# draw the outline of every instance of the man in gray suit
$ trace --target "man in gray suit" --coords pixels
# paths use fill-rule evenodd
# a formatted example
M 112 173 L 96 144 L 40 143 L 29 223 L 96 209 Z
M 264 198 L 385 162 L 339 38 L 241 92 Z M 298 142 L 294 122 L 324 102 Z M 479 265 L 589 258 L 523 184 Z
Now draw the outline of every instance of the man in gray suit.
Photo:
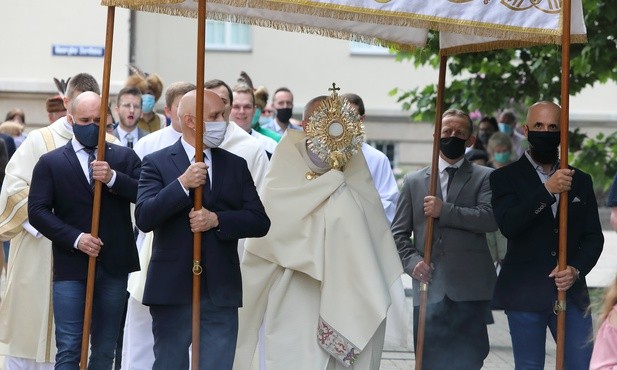
M 119 120 L 118 126 L 113 130 L 113 135 L 117 137 L 123 145 L 132 149 L 139 139 L 147 135 L 149 132 L 138 127 L 138 122 L 141 117 L 142 113 L 141 107 L 142 97 L 140 90 L 132 86 L 130 87 L 125 87 L 118 93 L 116 110 Z
M 493 216 L 489 180 L 491 169 L 473 164 L 464 158 L 465 148 L 472 146 L 475 140 L 469 116 L 460 110 L 450 109 L 443 113 L 438 174 L 440 181 L 436 196 L 429 196 L 430 166 L 406 176 L 397 205 L 392 230 L 404 269 L 413 279 L 414 307 L 414 344 L 417 339 L 418 312 L 420 283 L 429 284 L 426 326 L 423 357 L 423 369 L 457 369 L 466 370 L 481 369 L 489 350 L 488 337 L 485 318 L 490 306 L 496 275 L 484 233 L 496 230 L 497 226 Z M 426 234 L 426 221 L 429 216 L 435 219 L 432 241 L 431 265 L 427 265 L 423 260 Z

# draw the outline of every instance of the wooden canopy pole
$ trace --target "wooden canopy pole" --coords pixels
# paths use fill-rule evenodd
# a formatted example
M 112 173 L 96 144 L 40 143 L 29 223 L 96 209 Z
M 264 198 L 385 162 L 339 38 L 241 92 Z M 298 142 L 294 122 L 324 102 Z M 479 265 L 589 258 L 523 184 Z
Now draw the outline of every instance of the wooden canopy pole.
M 447 60 L 447 56 L 440 55 L 440 63 L 435 115 L 435 128 L 433 142 L 433 148 L 429 189 L 429 195 L 434 196 L 437 194 L 438 168 L 438 164 L 440 149 L 440 139 L 444 101 L 445 79 Z M 415 354 L 415 370 L 422 370 L 423 353 L 426 319 L 426 315 L 428 296 L 428 284 L 420 283 L 420 299 L 418 325 Z M 426 225 L 426 236 L 424 242 L 424 262 L 430 266 L 431 262 L 432 244 L 434 225 L 434 218 L 427 216 Z
M 569 92 L 570 70 L 570 52 L 571 4 L 571 0 L 563 0 L 562 17 L 562 52 L 561 85 L 560 146 L 560 169 L 568 169 L 568 153 L 569 113 Z M 558 291 L 558 297 L 555 306 L 555 311 L 557 315 L 556 356 L 556 370 L 562 370 L 564 365 L 566 302 L 566 291 Z M 564 192 L 560 194 L 559 205 L 559 241 L 558 264 L 558 271 L 564 271 L 567 267 L 567 230 L 568 208 L 568 192 Z
M 198 9 L 197 59 L 196 82 L 196 105 L 195 152 L 195 162 L 203 162 L 203 142 L 202 138 L 203 132 L 203 111 L 205 68 L 205 44 L 206 22 L 206 0 L 199 0 Z M 194 232 L 193 257 L 193 288 L 192 311 L 192 357 L 191 370 L 199 370 L 200 342 L 200 322 L 201 272 L 202 274 L 201 261 L 202 232 Z M 197 187 L 194 192 L 194 209 L 199 211 L 202 207 L 202 203 L 203 191 L 202 187 Z
M 103 161 L 105 154 L 105 138 L 106 134 L 105 125 L 107 119 L 108 111 L 110 77 L 115 13 L 115 6 L 110 6 L 107 10 L 107 17 L 106 36 L 104 58 L 101 105 L 98 139 L 97 161 Z M 87 370 L 89 343 L 90 329 L 92 317 L 92 313 L 95 273 L 96 267 L 96 257 L 90 256 L 88 260 L 88 270 L 86 288 L 85 306 L 83 326 L 80 368 L 83 370 Z M 95 183 L 92 216 L 91 230 L 90 234 L 95 238 L 98 238 L 99 230 L 102 182 L 97 180 Z

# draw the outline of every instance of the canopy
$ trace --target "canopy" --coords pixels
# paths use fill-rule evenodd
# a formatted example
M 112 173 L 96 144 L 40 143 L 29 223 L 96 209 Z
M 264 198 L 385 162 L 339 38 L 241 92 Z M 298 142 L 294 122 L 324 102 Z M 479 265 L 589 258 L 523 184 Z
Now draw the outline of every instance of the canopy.
M 207 5 L 207 19 L 235 22 L 297 32 L 309 33 L 385 46 L 392 46 L 402 49 L 424 47 L 429 29 L 440 31 L 441 48 L 444 55 L 474 51 L 483 51 L 501 48 L 520 47 L 549 43 L 560 44 L 562 31 L 561 0 L 387 0 L 208 0 Z M 102 0 L 102 5 L 122 7 L 139 10 L 191 17 L 197 17 L 197 0 Z M 586 35 L 581 0 L 572 0 L 571 42 L 586 42 Z

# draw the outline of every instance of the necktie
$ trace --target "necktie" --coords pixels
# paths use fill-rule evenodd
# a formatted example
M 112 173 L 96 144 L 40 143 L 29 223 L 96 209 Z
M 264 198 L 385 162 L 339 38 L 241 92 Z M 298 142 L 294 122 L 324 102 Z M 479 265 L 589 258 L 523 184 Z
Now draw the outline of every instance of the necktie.
M 209 194 L 211 189 L 210 168 L 209 167 L 208 170 L 206 174 L 206 181 L 204 185 L 204 192 L 205 194 Z M 204 162 L 209 162 L 209 166 L 211 166 L 211 161 L 208 157 L 204 151 Z
M 447 187 L 447 189 L 448 191 L 452 183 L 452 180 L 455 174 L 458 169 L 457 167 L 448 167 L 445 169 L 448 174 Z
M 132 134 L 128 133 L 125 137 L 127 143 L 127 147 L 132 149 L 133 147 L 133 142 L 134 138 L 133 138 Z
M 87 154 L 88 152 L 88 167 L 89 181 L 91 188 L 92 191 L 94 191 L 95 184 L 95 180 L 93 178 L 93 168 L 92 163 L 96 158 L 94 152 L 95 154 L 95 148 L 84 148 L 84 152 L 85 150 Z

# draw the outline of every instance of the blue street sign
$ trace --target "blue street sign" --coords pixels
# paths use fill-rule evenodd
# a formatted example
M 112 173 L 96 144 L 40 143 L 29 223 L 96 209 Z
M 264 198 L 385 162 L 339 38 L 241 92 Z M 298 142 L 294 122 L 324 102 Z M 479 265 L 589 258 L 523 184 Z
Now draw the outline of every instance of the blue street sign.
M 69 45 L 52 45 L 52 56 L 67 56 L 90 57 L 104 57 L 104 47 L 98 46 Z

